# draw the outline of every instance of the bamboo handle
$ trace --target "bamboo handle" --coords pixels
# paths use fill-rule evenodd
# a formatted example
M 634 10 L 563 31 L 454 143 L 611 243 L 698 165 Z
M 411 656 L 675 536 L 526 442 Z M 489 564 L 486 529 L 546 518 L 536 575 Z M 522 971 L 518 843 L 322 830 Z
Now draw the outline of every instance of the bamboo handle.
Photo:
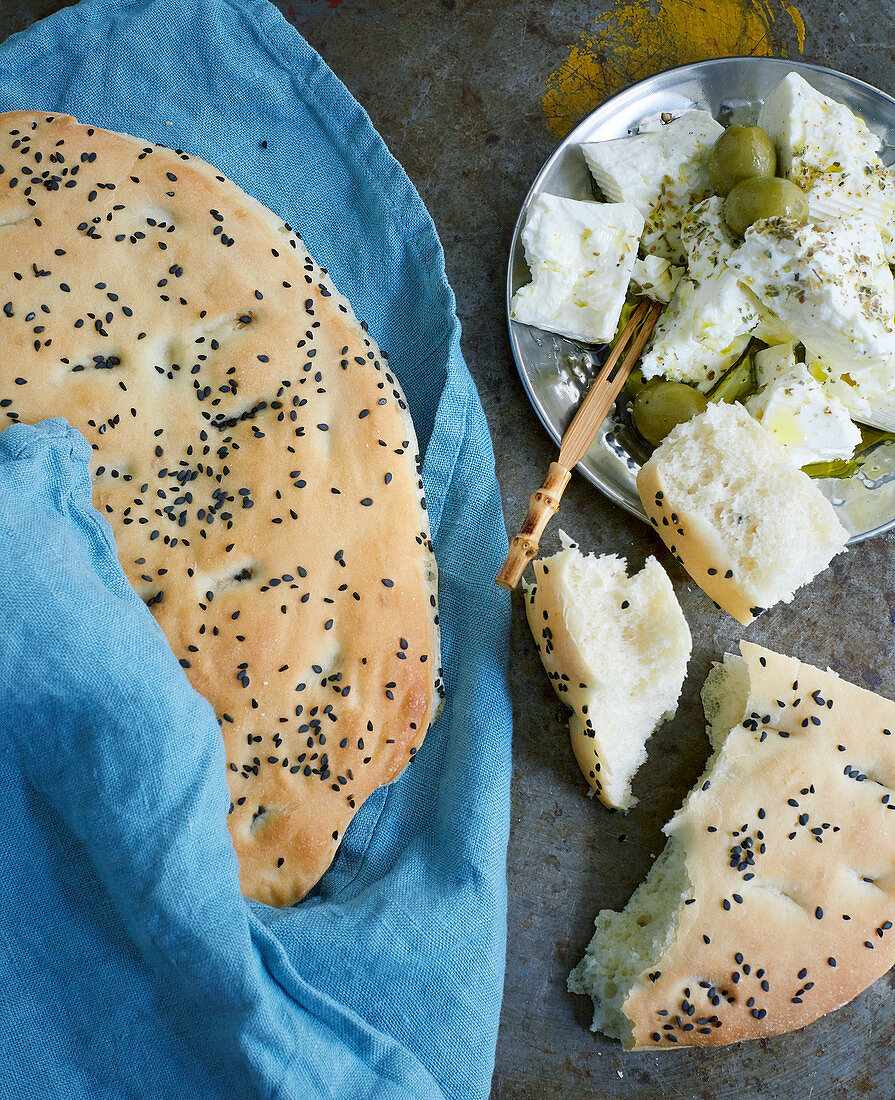
M 542 486 L 531 495 L 529 509 L 519 534 L 512 539 L 506 560 L 495 578 L 497 584 L 511 592 L 516 587 L 527 565 L 537 555 L 540 538 L 548 522 L 558 509 L 561 497 L 572 472 L 558 462 L 552 462 Z
M 638 360 L 651 334 L 662 307 L 644 298 L 638 305 L 562 436 L 559 461 L 571 470 L 583 459 L 594 439 L 597 431 L 615 402 L 634 366 Z M 622 363 L 615 368 L 620 358 Z
M 661 304 L 644 299 L 637 305 L 562 438 L 558 461 L 552 462 L 542 486 L 531 496 L 529 510 L 519 534 L 512 540 L 506 560 L 495 578 L 496 584 L 510 591 L 516 587 L 527 565 L 537 554 L 540 538 L 549 519 L 557 512 L 562 494 L 570 478 L 571 470 L 582 459 L 647 342 L 662 308 Z M 624 351 L 624 357 L 615 369 Z

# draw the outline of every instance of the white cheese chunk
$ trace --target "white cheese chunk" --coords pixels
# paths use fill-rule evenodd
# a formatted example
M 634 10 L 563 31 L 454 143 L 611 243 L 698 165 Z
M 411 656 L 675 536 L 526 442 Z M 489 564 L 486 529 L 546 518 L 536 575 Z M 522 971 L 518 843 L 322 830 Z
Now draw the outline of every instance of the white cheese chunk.
M 816 222 L 834 222 L 845 217 L 860 216 L 870 221 L 880 229 L 888 229 L 895 209 L 895 172 L 878 163 L 870 163 L 862 168 L 859 173 L 828 173 L 817 177 L 808 192 L 809 219 Z
M 645 378 L 660 376 L 697 385 L 700 389 L 708 390 L 745 350 L 750 338 L 749 333 L 758 321 L 758 312 L 745 296 L 734 275 L 729 270 L 702 283 L 696 283 L 687 277 L 682 278 L 668 306 L 660 318 L 650 343 L 639 364 Z
M 713 196 L 685 213 L 681 225 L 681 236 L 687 259 L 687 273 L 695 281 L 703 281 L 713 274 L 722 272 L 741 242 L 731 231 L 724 216 L 724 200 L 718 196 Z M 751 335 L 769 344 L 784 343 L 791 339 L 791 334 L 763 308 L 757 298 L 748 290 L 741 288 L 749 308 L 741 311 L 740 316 L 746 325 L 753 326 L 752 310 L 757 311 L 760 320 L 751 330 Z
M 713 193 L 704 162 L 706 154 L 724 130 L 706 111 L 689 111 L 659 128 L 624 138 L 584 144 L 580 147 L 591 172 L 608 200 L 630 202 L 642 213 L 646 224 L 642 243 L 645 250 L 679 264 L 685 259 L 680 237 L 680 220 L 689 207 Z
M 771 315 L 756 297 L 761 320 L 751 335 L 757 339 L 769 345 L 776 345 L 791 341 L 795 338 L 788 326 L 778 317 Z
M 861 441 L 861 433 L 852 421 L 846 408 L 838 397 L 827 395 L 805 366 L 796 362 L 792 343 L 767 348 L 755 354 L 754 360 L 759 391 L 745 400 L 746 408 L 783 447 L 796 465 L 802 467 L 811 463 L 850 458 Z
M 692 278 L 703 278 L 723 266 L 738 246 L 738 240 L 729 229 L 724 214 L 724 199 L 719 196 L 712 196 L 688 209 L 682 217 L 680 229 L 682 245 L 685 253 L 688 273 Z
M 673 380 L 693 383 L 708 390 L 744 351 L 752 331 L 762 322 L 757 300 L 739 281 L 736 273 L 727 266 L 726 258 L 735 254 L 735 242 L 723 219 L 723 199 L 713 196 L 692 208 L 682 219 L 681 234 L 689 259 L 688 273 L 681 279 L 669 304 L 663 312 L 640 364 L 644 376 L 648 378 L 660 375 Z
M 844 105 L 820 93 L 796 73 L 789 73 L 767 98 L 760 112 L 758 124 L 766 130 L 775 144 L 778 155 L 777 170 L 807 190 L 818 174 L 829 172 L 853 172 L 874 161 L 881 141 L 865 124 Z
M 637 259 L 634 264 L 631 279 L 631 290 L 635 293 L 668 304 L 684 272 L 683 268 L 672 264 L 666 259 L 653 255 L 648 255 L 641 259 Z
M 895 262 L 895 174 L 879 162 L 877 154 L 881 140 L 845 106 L 817 91 L 801 77 L 791 72 L 765 101 L 758 121 L 770 134 L 778 150 L 778 170 L 808 193 L 810 221 L 829 225 L 842 217 L 861 216 L 873 222 L 881 232 L 888 262 Z
M 754 354 L 753 361 L 756 383 L 759 390 L 789 376 L 798 374 L 799 368 L 795 355 L 795 344 L 791 341 L 769 346 L 762 349 Z
M 873 397 L 868 397 L 861 386 L 847 374 L 832 369 L 820 359 L 806 352 L 806 366 L 828 396 L 836 398 L 842 402 L 854 422 L 887 431 L 895 432 L 895 389 L 885 392 L 873 392 Z
M 846 173 L 828 173 L 816 178 L 808 193 L 809 219 L 817 224 L 828 225 L 845 218 L 858 216 L 870 221 L 878 228 L 882 237 L 885 257 L 890 264 L 895 262 L 895 172 L 880 164 L 867 164 L 860 172 Z
M 588 343 L 606 343 L 614 336 L 629 283 L 643 225 L 641 214 L 631 204 L 588 202 L 541 194 L 532 203 L 521 235 L 533 281 L 517 291 L 511 305 L 511 317 L 517 321 Z
M 780 219 L 770 219 L 748 228 L 744 242 L 727 262 L 738 274 L 741 281 L 754 292 L 771 318 L 836 373 L 847 373 L 875 393 L 887 392 L 895 383 L 895 285 L 883 253 L 881 237 L 875 226 L 861 218 L 848 218 L 826 227 L 807 225 L 797 228 Z

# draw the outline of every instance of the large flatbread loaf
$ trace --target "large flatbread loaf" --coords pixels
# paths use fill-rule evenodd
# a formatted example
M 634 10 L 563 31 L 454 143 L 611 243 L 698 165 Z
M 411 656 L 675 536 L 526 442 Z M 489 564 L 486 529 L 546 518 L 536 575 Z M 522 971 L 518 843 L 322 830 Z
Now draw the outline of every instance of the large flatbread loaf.
M 212 702 L 223 730 L 232 802 L 229 821 L 245 894 L 278 906 L 303 896 L 329 865 L 357 806 L 412 761 L 435 715 L 441 695 L 436 580 L 414 431 L 400 386 L 380 351 L 295 232 L 206 163 L 181 153 L 80 124 L 71 117 L 21 112 L 2 115 L 0 146 L 0 424 L 64 415 L 94 447 L 95 504 L 113 525 L 122 567 L 159 622 L 193 685 Z

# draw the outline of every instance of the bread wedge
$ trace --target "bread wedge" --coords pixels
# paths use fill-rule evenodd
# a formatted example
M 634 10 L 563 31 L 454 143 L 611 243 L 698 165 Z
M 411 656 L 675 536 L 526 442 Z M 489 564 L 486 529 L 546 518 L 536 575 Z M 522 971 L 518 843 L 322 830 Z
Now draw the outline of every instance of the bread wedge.
M 697 584 L 723 609 L 744 625 L 777 603 L 791 601 L 798 590 L 826 568 L 834 556 L 844 551 L 849 535 L 830 503 L 811 479 L 793 464 L 782 448 L 740 404 L 711 403 L 706 411 L 673 429 L 640 470 L 637 479 L 638 492 L 649 522 Z
M 847 1003 L 894 965 L 895 944 L 895 704 L 836 676 L 743 641 L 740 658 L 728 656 L 708 676 L 702 693 L 715 752 L 705 772 L 665 831 L 670 840 L 623 912 L 601 911 L 586 955 L 569 977 L 569 990 L 594 998 L 593 1028 L 620 1039 L 626 1048 L 662 1050 L 687 1045 L 715 1046 L 792 1031 Z
M 614 555 L 583 555 L 565 533 L 560 532 L 564 548 L 554 556 L 534 562 L 536 582 L 525 594 L 528 622 L 556 694 L 573 712 L 569 722 L 573 751 L 590 786 L 606 806 L 627 809 L 636 802 L 631 793 L 631 779 L 646 757 L 645 743 L 657 726 L 675 712 L 691 649 L 691 636 L 667 574 L 653 557 L 640 572 L 628 577 L 625 560 Z

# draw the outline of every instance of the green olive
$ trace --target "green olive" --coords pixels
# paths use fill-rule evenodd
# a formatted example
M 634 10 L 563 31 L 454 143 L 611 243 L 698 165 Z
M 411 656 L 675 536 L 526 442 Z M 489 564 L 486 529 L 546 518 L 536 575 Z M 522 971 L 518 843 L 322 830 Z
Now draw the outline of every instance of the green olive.
M 742 181 L 733 188 L 726 198 L 724 208 L 725 219 L 730 229 L 736 234 L 743 236 L 747 228 L 757 221 L 774 217 L 784 218 L 799 225 L 804 224 L 808 214 L 807 196 L 796 185 L 782 178 L 753 178 Z
M 632 399 L 648 384 L 639 368 L 635 368 L 629 375 L 624 386 L 624 390 Z
M 707 158 L 707 168 L 711 184 L 718 195 L 725 196 L 741 181 L 755 177 L 774 177 L 776 169 L 776 152 L 773 142 L 765 130 L 757 126 L 730 125 L 716 141 Z
M 636 429 L 649 443 L 658 446 L 673 428 L 705 410 L 707 406 L 707 400 L 698 390 L 684 383 L 662 380 L 648 385 L 638 393 L 633 402 L 633 418 Z

